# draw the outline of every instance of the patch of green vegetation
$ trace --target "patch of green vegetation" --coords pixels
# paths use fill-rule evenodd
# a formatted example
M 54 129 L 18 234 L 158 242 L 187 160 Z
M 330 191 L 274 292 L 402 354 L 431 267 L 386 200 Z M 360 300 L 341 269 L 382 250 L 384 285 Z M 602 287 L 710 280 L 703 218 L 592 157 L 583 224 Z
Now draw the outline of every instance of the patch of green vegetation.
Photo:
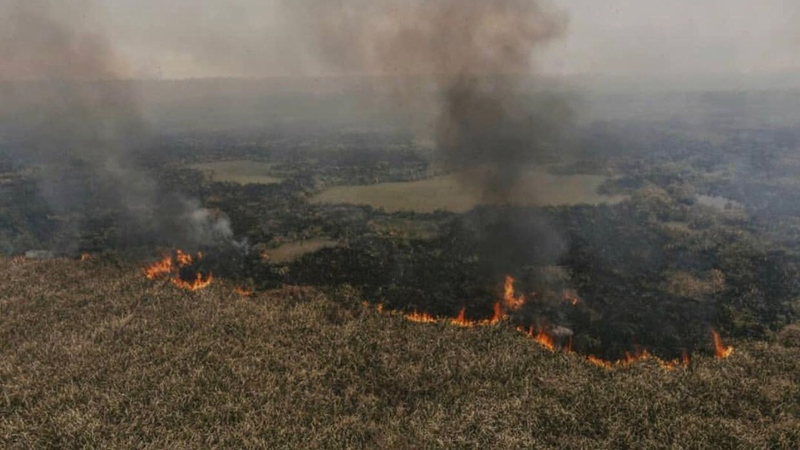
M 276 184 L 281 183 L 283 179 L 274 176 L 275 165 L 266 163 L 244 160 L 232 160 L 228 161 L 224 161 L 194 164 L 188 167 L 208 174 L 213 181 L 222 182 L 229 182 L 241 184 Z
M 336 247 L 341 244 L 336 241 L 327 239 L 313 238 L 307 240 L 284 243 L 277 247 L 269 249 L 264 249 L 262 254 L 263 258 L 271 263 L 280 264 L 295 261 L 303 256 L 320 250 L 324 248 L 329 248 Z
M 480 198 L 480 194 L 467 189 L 462 179 L 468 175 L 458 174 L 450 174 L 437 176 L 419 181 L 351 186 L 338 186 L 327 189 L 311 199 L 314 203 L 335 203 L 364 204 L 390 212 L 403 211 L 430 212 L 440 210 L 454 212 L 465 212 L 487 202 Z M 619 202 L 623 198 L 619 196 L 606 196 L 598 193 L 598 188 L 606 181 L 606 177 L 597 175 L 562 175 L 550 173 L 543 169 L 532 168 L 525 171 L 520 177 L 520 182 L 508 202 L 515 205 L 542 206 L 610 203 Z
M 170 284 L 146 281 L 138 268 L 116 268 L 112 262 L 98 258 L 83 262 L 60 260 L 41 262 L 0 259 L 0 420 L 0 447 L 7 449 L 56 448 L 535 448 L 547 449 L 602 448 L 665 448 L 796 449 L 800 444 L 800 347 L 735 341 L 736 353 L 725 361 L 694 354 L 690 368 L 666 371 L 647 361 L 611 372 L 591 365 L 578 356 L 550 353 L 504 324 L 473 329 L 417 324 L 361 306 L 359 294 L 342 289 L 328 297 L 313 289 L 288 287 L 246 298 L 233 293 L 233 286 L 218 283 L 196 294 L 180 291 Z

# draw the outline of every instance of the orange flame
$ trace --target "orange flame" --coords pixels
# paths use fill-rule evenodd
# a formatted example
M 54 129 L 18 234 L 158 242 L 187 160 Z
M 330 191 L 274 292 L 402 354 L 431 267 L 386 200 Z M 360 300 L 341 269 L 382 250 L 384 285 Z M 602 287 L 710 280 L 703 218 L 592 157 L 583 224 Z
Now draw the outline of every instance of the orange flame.
M 636 353 L 632 354 L 630 352 L 626 352 L 624 356 L 621 360 L 617 362 L 617 364 L 624 365 L 629 365 L 638 361 L 646 360 L 651 358 L 652 356 L 647 349 L 642 350 L 637 350 Z
M 510 276 L 506 276 L 505 279 L 503 305 L 506 309 L 512 311 L 516 311 L 524 305 L 526 301 L 523 295 L 518 296 L 520 297 L 515 297 L 515 292 L 514 287 L 515 279 Z
M 82 253 L 80 257 L 80 261 L 84 262 L 89 260 L 90 258 L 91 260 L 91 255 L 88 253 Z
M 245 288 L 239 287 L 235 287 L 235 292 L 239 295 L 243 297 L 249 297 L 253 295 L 254 293 L 253 291 Z
M 160 261 L 153 264 L 145 269 L 145 274 L 147 278 L 151 280 L 163 275 L 168 275 L 172 273 L 175 269 L 171 256 L 168 256 Z
M 456 318 L 452 319 L 450 322 L 452 325 L 464 327 L 474 327 L 475 323 L 466 319 L 466 308 L 462 308 Z
M 190 265 L 193 263 L 193 259 L 190 255 L 183 252 L 182 250 L 178 249 L 176 252 L 176 256 L 175 258 L 177 262 L 179 267 L 185 267 Z M 198 258 L 202 258 L 202 254 L 198 254 Z
M 172 278 L 172 282 L 179 288 L 191 291 L 195 291 L 206 288 L 212 283 L 213 279 L 213 274 L 209 273 L 208 277 L 205 278 L 199 273 L 196 274 L 196 279 L 190 282 L 184 280 L 179 277 Z
M 506 317 L 503 311 L 502 306 L 500 302 L 496 302 L 493 306 L 493 314 L 491 318 L 479 322 L 483 325 L 493 325 L 498 323 Z
M 683 367 L 685 368 L 689 366 L 690 360 L 688 354 L 684 350 L 680 359 L 675 359 L 668 361 L 666 361 L 656 358 L 659 363 L 661 367 L 667 370 L 673 370 L 679 367 Z
M 599 367 L 606 369 L 612 369 L 612 365 L 611 362 L 598 358 L 592 355 L 588 355 L 590 356 L 587 356 L 587 360 L 592 364 Z
M 581 301 L 577 294 L 574 290 L 569 289 L 564 291 L 563 290 L 562 296 L 563 295 L 564 302 L 565 301 L 573 305 L 574 306 L 580 303 Z
M 507 276 L 505 282 L 503 299 L 493 304 L 493 314 L 491 318 L 480 320 L 470 320 L 466 318 L 466 307 L 460 310 L 456 317 L 436 317 L 428 313 L 415 311 L 411 313 L 401 315 L 409 321 L 426 324 L 443 323 L 461 327 L 492 326 L 506 319 L 505 308 L 512 309 L 521 307 L 525 301 L 524 296 L 514 297 L 514 278 Z M 652 360 L 665 370 L 673 370 L 680 367 L 687 368 L 690 363 L 689 355 L 684 351 L 680 358 L 669 360 L 662 359 L 652 354 L 646 348 L 632 353 L 626 352 L 623 358 L 612 361 L 589 355 L 584 357 L 586 361 L 598 367 L 609 370 L 628 366 L 640 361 Z M 552 352 L 559 350 L 554 338 L 543 328 L 536 331 L 532 325 L 527 329 L 519 325 L 516 329 L 544 348 Z M 733 348 L 723 346 L 718 335 L 714 332 L 717 357 L 723 358 L 728 356 L 733 352 Z M 573 291 L 564 291 L 564 299 L 576 304 L 581 301 Z M 573 347 L 572 336 L 570 336 L 567 344 L 560 348 L 563 353 L 573 354 Z M 384 308 L 382 304 L 377 304 L 376 308 L 379 313 L 384 313 Z M 398 312 L 388 311 L 390 315 Z M 198 281 L 202 279 L 198 274 Z
M 715 349 L 715 357 L 719 359 L 723 359 L 727 358 L 733 354 L 734 348 L 731 346 L 727 346 L 723 345 L 720 335 L 714 330 L 710 330 L 713 336 Z
M 405 318 L 410 321 L 420 323 L 436 323 L 439 321 L 435 317 L 427 313 L 419 313 L 415 311 L 406 315 Z
M 549 351 L 554 352 L 556 348 L 552 337 L 548 335 L 544 328 L 541 328 L 538 333 L 534 333 L 534 328 L 532 325 L 525 334 L 531 338 L 541 346 Z
M 652 354 L 646 349 L 643 350 L 638 350 L 634 353 L 626 352 L 621 359 L 614 361 L 604 360 L 592 355 L 586 357 L 587 361 L 599 367 L 607 369 L 611 369 L 615 367 L 626 367 L 640 361 L 650 360 L 654 361 L 661 367 L 666 370 L 673 370 L 680 367 L 687 368 L 690 362 L 688 354 L 684 351 L 680 359 L 665 360 Z
M 195 259 L 190 255 L 180 250 L 176 250 L 175 256 L 169 255 L 165 257 L 161 260 L 145 268 L 144 270 L 146 278 L 152 280 L 164 276 L 169 276 L 174 285 L 182 289 L 192 291 L 196 291 L 207 287 L 213 282 L 213 274 L 209 273 L 208 277 L 204 277 L 201 273 L 197 273 L 194 280 L 188 281 L 181 278 L 180 269 L 189 266 L 194 263 Z M 197 253 L 197 260 L 202 259 L 202 253 Z

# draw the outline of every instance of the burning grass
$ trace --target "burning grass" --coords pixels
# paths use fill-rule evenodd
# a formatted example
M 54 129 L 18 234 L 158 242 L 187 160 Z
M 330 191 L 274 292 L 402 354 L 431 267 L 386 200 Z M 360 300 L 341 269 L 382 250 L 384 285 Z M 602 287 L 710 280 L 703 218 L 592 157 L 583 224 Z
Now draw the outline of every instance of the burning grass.
M 149 281 L 135 268 L 116 269 L 98 258 L 82 263 L 64 260 L 15 262 L 0 258 L 0 390 L 0 448 L 485 448 L 798 448 L 800 441 L 800 349 L 765 343 L 738 343 L 735 356 L 724 361 L 696 354 L 686 370 L 664 372 L 652 358 L 616 371 L 599 370 L 575 354 L 542 350 L 504 321 L 494 326 L 423 326 L 363 305 L 355 294 L 341 290 L 329 298 L 315 290 L 291 287 L 243 298 L 222 280 L 196 293 Z
M 162 259 L 146 267 L 144 270 L 145 275 L 148 280 L 153 280 L 161 278 L 168 278 L 176 287 L 189 291 L 195 291 L 207 288 L 213 281 L 213 274 L 204 275 L 200 272 L 196 272 L 193 278 L 188 279 L 184 278 L 186 271 L 194 266 L 196 262 L 203 259 L 203 253 L 197 253 L 194 257 L 178 249 L 172 254 L 166 256 Z
M 382 304 L 377 307 L 378 312 L 394 315 L 401 315 L 411 322 L 426 324 L 447 324 L 458 327 L 467 328 L 494 326 L 509 318 L 508 313 L 516 311 L 526 304 L 526 299 L 524 295 L 517 295 L 514 285 L 515 281 L 513 277 L 506 275 L 503 287 L 503 295 L 501 300 L 494 303 L 492 316 L 486 319 L 474 320 L 466 318 L 466 308 L 462 308 L 455 318 L 437 317 L 429 313 L 416 311 L 406 314 L 396 311 L 385 311 Z M 595 366 L 607 369 L 626 367 L 637 362 L 648 361 L 654 361 L 662 368 L 666 370 L 673 370 L 679 368 L 688 368 L 690 364 L 690 358 L 687 352 L 683 351 L 681 358 L 669 359 L 664 359 L 652 354 L 646 349 L 638 349 L 634 352 L 625 352 L 623 357 L 614 361 L 606 360 L 593 355 L 585 355 L 585 360 Z M 560 341 L 553 336 L 545 327 L 536 328 L 532 325 L 523 326 L 518 324 L 516 329 L 548 351 L 553 352 L 559 351 L 568 354 L 573 354 L 572 333 L 568 334 L 569 338 L 566 342 Z M 720 335 L 716 331 L 711 330 L 714 348 L 714 356 L 719 359 L 729 358 L 733 353 L 733 347 L 723 345 Z M 564 294 L 564 299 L 574 306 L 581 301 L 574 292 L 568 291 Z

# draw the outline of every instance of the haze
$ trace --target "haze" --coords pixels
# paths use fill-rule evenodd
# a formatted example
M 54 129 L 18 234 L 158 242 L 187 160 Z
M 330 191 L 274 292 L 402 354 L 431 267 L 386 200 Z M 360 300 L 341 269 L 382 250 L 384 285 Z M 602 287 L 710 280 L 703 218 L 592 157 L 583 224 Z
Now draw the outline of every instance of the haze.
M 651 77 L 693 77 L 783 74 L 800 70 L 800 60 L 796 51 L 800 38 L 796 27 L 798 8 L 795 2 L 784 0 L 749 1 L 745 0 L 675 0 L 667 2 L 658 0 L 555 0 L 555 4 L 569 16 L 569 31 L 563 39 L 550 45 L 540 61 L 542 71 L 551 74 Z M 98 13 L 105 17 L 109 35 L 136 78 L 162 78 L 307 75 L 329 75 L 332 68 L 320 63 L 281 0 L 236 0 L 223 2 L 208 0 L 173 0 L 166 2 L 151 0 L 111 0 L 98 5 Z M 313 5 L 310 0 L 301 5 Z

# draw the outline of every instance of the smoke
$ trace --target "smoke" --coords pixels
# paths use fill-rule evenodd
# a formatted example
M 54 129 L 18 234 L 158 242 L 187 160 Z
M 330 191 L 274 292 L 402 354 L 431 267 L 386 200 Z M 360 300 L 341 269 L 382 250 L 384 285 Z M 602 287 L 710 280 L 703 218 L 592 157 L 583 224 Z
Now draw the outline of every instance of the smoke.
M 314 38 L 314 44 L 323 58 L 342 72 L 378 75 L 389 81 L 397 98 L 404 101 L 428 97 L 435 107 L 434 134 L 440 160 L 449 169 L 461 174 L 463 182 L 486 200 L 504 203 L 515 189 L 526 166 L 542 161 L 553 148 L 570 114 L 566 100 L 558 95 L 535 92 L 541 83 L 536 74 L 535 58 L 539 50 L 566 33 L 566 16 L 544 0 L 339 0 L 319 3 L 311 2 L 290 6 Z
M 0 137 L 7 142 L 15 159 L 35 168 L 40 190 L 59 226 L 50 244 L 57 252 L 74 252 L 80 244 L 78 239 L 91 221 L 114 221 L 116 233 L 115 242 L 154 240 L 158 238 L 160 224 L 189 217 L 193 220 L 184 220 L 190 230 L 180 230 L 179 235 L 205 237 L 206 233 L 197 233 L 196 229 L 214 229 L 214 224 L 198 225 L 198 220 L 213 220 L 196 205 L 185 201 L 183 207 L 164 209 L 159 199 L 162 195 L 153 175 L 137 161 L 137 152 L 147 145 L 147 128 L 142 118 L 135 85 L 125 77 L 124 62 L 118 58 L 100 26 L 92 22 L 96 17 L 92 2 L 85 0 L 62 2 L 44 0 L 4 0 L 0 8 Z

